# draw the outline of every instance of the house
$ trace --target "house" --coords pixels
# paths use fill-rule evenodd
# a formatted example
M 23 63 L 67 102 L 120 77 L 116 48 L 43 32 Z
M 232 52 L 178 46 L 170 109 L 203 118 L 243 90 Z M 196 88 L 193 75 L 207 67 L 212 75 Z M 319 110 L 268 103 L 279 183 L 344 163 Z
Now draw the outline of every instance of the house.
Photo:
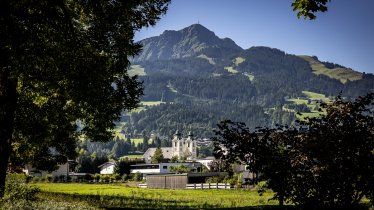
M 182 138 L 181 133 L 177 130 L 174 135 L 174 137 L 172 141 L 172 147 L 161 147 L 163 154 L 164 158 L 166 159 L 170 159 L 175 156 L 179 159 L 185 158 L 188 160 L 195 160 L 197 156 L 197 145 L 196 140 L 193 139 L 193 133 L 189 132 L 187 138 Z M 144 153 L 143 158 L 147 164 L 151 163 L 152 158 L 156 150 L 156 148 L 150 148 Z
M 190 168 L 192 172 L 200 172 L 202 169 L 202 164 L 197 162 L 189 162 L 185 163 L 169 163 L 149 164 L 143 164 L 131 165 L 130 168 L 130 173 L 140 173 L 144 175 L 151 174 L 163 174 L 172 172 L 170 170 L 172 166 L 175 166 L 184 165 L 189 168 Z
M 40 177 L 44 177 L 48 174 L 50 174 L 56 177 L 57 176 L 68 176 L 70 172 L 72 172 L 74 167 L 73 166 L 77 164 L 76 162 L 72 160 L 68 160 L 68 162 L 67 163 L 58 165 L 58 166 L 57 170 L 50 172 L 36 169 L 31 165 L 25 165 L 24 169 L 22 171 L 27 175 Z
M 115 170 L 115 163 L 114 161 L 111 161 L 107 162 L 97 167 L 101 168 L 100 169 L 100 174 L 114 174 Z
M 210 156 L 205 158 L 200 159 L 196 159 L 195 161 L 200 163 L 205 166 L 209 171 L 210 169 L 211 163 L 216 159 L 212 156 Z

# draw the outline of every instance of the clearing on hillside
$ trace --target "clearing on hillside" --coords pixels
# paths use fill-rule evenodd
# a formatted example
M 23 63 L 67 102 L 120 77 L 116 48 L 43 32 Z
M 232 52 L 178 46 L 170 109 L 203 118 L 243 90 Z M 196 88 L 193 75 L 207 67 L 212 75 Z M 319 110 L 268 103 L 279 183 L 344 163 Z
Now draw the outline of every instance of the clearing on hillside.
M 314 74 L 319 75 L 324 75 L 330 77 L 330 78 L 340 80 L 343 84 L 347 82 L 349 79 L 349 81 L 353 81 L 362 79 L 362 73 L 360 73 L 348 68 L 341 68 L 341 67 L 330 69 L 325 66 L 325 65 L 314 58 L 309 56 L 298 56 L 309 62 Z

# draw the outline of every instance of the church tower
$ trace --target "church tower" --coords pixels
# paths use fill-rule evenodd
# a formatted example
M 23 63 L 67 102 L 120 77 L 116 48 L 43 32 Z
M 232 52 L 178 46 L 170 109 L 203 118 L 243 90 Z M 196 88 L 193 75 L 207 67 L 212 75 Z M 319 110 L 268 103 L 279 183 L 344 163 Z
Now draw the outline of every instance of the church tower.
M 177 156 L 179 158 L 183 155 L 183 151 L 184 143 L 183 139 L 181 138 L 181 134 L 178 129 L 177 131 L 176 129 L 175 135 L 174 133 L 174 137 L 172 141 L 172 150 L 173 156 Z

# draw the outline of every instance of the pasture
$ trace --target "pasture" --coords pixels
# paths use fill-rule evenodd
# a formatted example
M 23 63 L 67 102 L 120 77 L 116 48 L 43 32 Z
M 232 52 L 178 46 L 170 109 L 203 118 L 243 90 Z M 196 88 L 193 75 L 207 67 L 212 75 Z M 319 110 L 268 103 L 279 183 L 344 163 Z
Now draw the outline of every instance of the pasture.
M 104 184 L 83 184 L 73 183 L 69 184 L 57 183 L 38 183 L 33 185 L 40 188 L 43 196 L 52 197 L 63 197 L 77 201 L 86 203 L 98 208 L 130 208 L 141 209 L 145 208 L 160 209 L 190 209 L 235 208 L 262 209 L 267 209 L 270 207 L 277 207 L 278 202 L 273 200 L 269 201 L 273 194 L 272 192 L 266 192 L 260 197 L 256 191 L 250 190 L 181 190 L 159 189 L 143 189 L 130 187 L 125 184 L 118 184 L 114 185 Z

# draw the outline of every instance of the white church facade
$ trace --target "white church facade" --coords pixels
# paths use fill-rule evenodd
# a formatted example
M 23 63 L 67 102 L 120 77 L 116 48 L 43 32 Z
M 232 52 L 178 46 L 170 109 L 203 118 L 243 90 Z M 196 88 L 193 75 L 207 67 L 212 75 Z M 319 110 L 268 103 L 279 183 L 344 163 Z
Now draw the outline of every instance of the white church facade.
M 185 158 L 188 160 L 196 160 L 197 156 L 197 145 L 196 140 L 194 140 L 192 132 L 189 132 L 187 138 L 183 138 L 181 133 L 177 130 L 174 135 L 173 139 L 172 140 L 172 147 L 161 147 L 165 159 L 171 159 L 175 156 L 178 157 L 178 160 Z M 151 163 L 152 157 L 153 156 L 156 149 L 157 148 L 150 148 L 144 153 L 143 157 L 146 163 Z

